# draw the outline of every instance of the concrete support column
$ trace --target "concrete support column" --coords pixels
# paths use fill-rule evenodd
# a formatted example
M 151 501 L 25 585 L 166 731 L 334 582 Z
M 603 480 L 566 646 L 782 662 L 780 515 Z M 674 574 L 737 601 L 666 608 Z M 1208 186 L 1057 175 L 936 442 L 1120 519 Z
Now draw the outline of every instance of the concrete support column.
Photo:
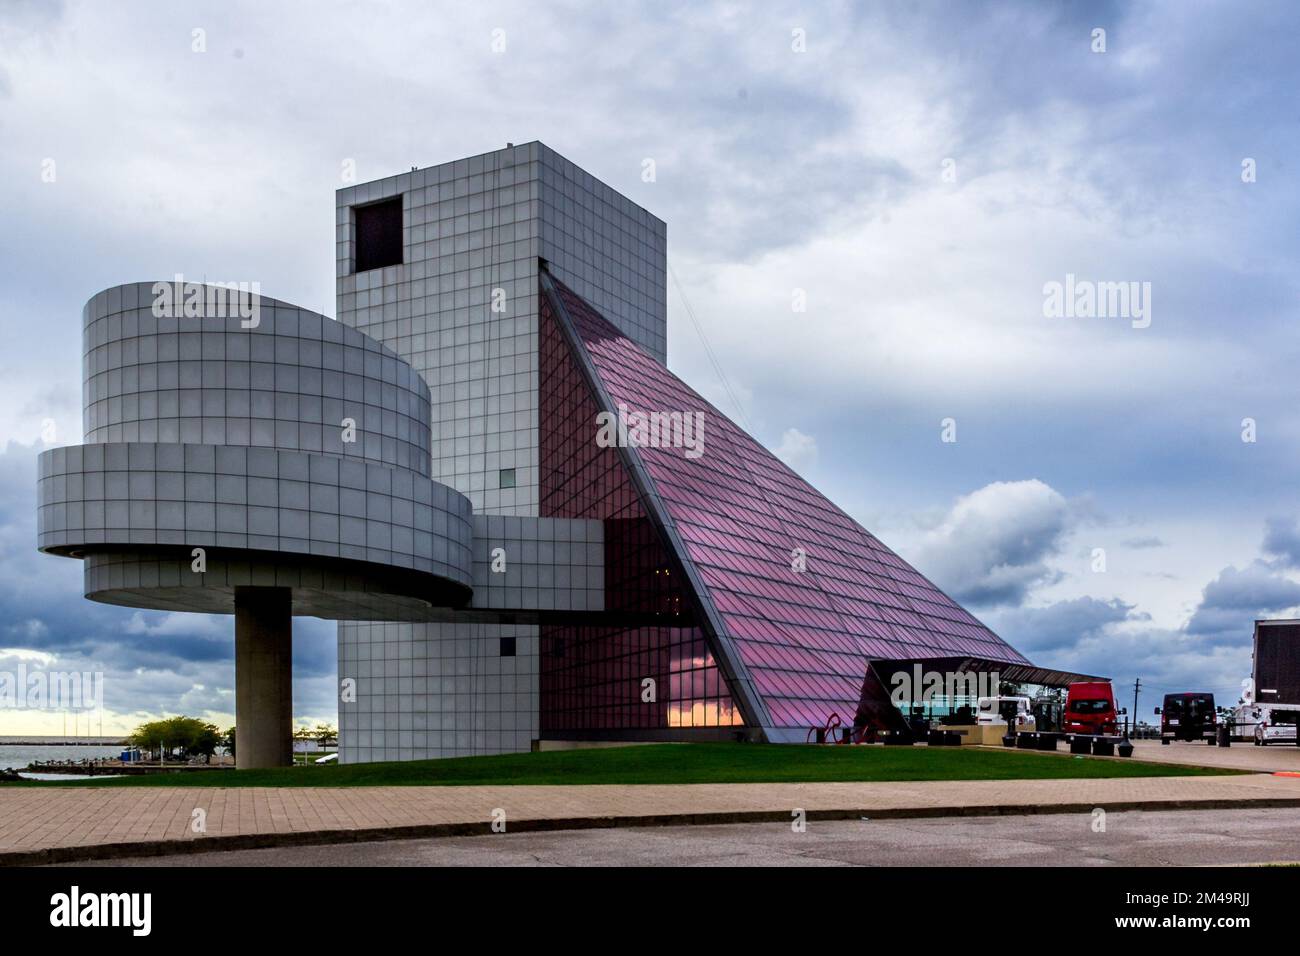
M 292 657 L 291 591 L 287 588 L 267 587 L 236 587 L 235 595 L 236 766 L 243 769 L 292 765 Z

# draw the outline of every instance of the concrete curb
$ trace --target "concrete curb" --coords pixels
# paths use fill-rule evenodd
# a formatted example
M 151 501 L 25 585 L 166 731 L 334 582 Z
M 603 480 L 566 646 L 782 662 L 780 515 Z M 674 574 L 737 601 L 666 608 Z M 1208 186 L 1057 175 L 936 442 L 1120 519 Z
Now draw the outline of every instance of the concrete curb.
M 363 842 L 492 835 L 491 824 L 487 821 L 381 827 L 244 834 L 175 840 L 151 840 L 0 852 L 0 866 L 29 866 L 280 847 L 341 844 Z M 805 811 L 808 821 L 924 819 L 1019 815 L 1088 814 L 1099 808 L 1109 812 L 1242 809 L 1300 808 L 1300 797 L 1231 798 L 1143 800 L 1017 805 L 1012 804 L 879 808 L 864 807 Z M 508 833 L 618 828 L 684 826 L 774 822 L 789 823 L 790 809 L 753 811 L 724 811 L 681 814 L 539 818 L 508 822 Z

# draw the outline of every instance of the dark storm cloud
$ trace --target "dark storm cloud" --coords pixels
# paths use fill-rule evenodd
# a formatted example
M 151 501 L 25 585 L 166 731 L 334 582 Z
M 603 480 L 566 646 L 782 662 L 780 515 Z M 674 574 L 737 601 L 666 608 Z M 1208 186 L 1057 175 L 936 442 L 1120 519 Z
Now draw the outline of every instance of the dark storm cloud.
M 1052 653 L 1075 648 L 1083 642 L 1101 637 L 1110 625 L 1135 619 L 1134 606 L 1115 598 L 1104 600 L 1086 596 L 1062 601 L 1041 607 L 1020 607 L 999 612 L 985 617 L 998 633 L 1033 660 L 1044 660 Z
M 1295 569 L 1300 567 L 1300 526 L 1295 518 L 1273 517 L 1266 522 L 1266 533 L 1262 548 L 1265 553 L 1273 557 L 1276 563 L 1282 567 Z
M 1187 633 L 1241 645 L 1248 641 L 1253 631 L 1254 620 L 1279 614 L 1300 605 L 1300 584 L 1280 574 L 1265 562 L 1257 561 L 1244 568 L 1227 567 L 1204 588 L 1201 602 L 1187 625 Z

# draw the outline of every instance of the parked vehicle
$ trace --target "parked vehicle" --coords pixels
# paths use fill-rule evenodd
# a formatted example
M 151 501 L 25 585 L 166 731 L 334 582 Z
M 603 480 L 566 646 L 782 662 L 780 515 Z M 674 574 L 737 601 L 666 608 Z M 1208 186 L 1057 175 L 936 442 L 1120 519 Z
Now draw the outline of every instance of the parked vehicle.
M 1300 620 L 1256 620 L 1253 654 L 1253 688 L 1255 705 L 1271 717 L 1263 721 L 1263 730 L 1257 729 L 1256 741 L 1262 745 L 1272 742 L 1287 742 L 1300 744 L 1293 715 L 1300 711 Z
M 1273 743 L 1282 743 L 1293 744 L 1297 742 L 1297 719 L 1300 715 L 1297 710 L 1272 707 L 1260 706 L 1260 719 L 1254 730 L 1254 743 L 1258 746 L 1264 746 Z
M 1244 741 L 1254 741 L 1257 727 L 1266 708 L 1249 701 L 1238 705 L 1233 709 L 1231 719 L 1231 735 L 1233 740 Z
M 1118 717 L 1111 683 L 1107 681 L 1087 681 L 1070 684 L 1067 691 L 1064 721 L 1065 732 L 1094 735 L 1113 735 L 1118 733 Z
M 1259 705 L 1281 706 L 1293 709 L 1300 707 L 1300 620 L 1260 620 L 1255 622 L 1253 657 L 1253 676 L 1254 702 Z
M 1211 745 L 1217 745 L 1217 719 L 1213 694 L 1207 693 L 1189 692 L 1165 695 L 1163 708 L 1156 708 L 1155 713 L 1161 716 L 1161 743 L 1167 745 L 1173 740 L 1192 741 L 1204 740 Z
M 1059 732 L 1064 730 L 1064 703 L 1056 697 L 1041 697 L 1033 700 L 1032 705 L 1032 711 L 1036 731 Z
M 977 724 L 981 725 L 992 724 L 1008 724 L 1008 714 L 1015 714 L 1020 729 L 1026 729 L 1033 721 L 1031 702 L 1027 696 L 999 696 L 995 697 L 978 697 Z

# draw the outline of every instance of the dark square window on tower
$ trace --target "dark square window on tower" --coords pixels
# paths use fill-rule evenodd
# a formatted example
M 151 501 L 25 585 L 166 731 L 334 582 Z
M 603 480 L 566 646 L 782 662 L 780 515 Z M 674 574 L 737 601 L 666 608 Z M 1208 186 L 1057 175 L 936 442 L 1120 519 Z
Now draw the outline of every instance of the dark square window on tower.
M 355 225 L 355 272 L 359 273 L 374 269 L 403 263 L 403 222 L 402 197 L 398 196 L 384 201 L 354 207 Z
M 516 637 L 501 637 L 499 653 L 500 657 L 516 657 Z
M 503 489 L 516 488 L 516 471 L 513 467 L 508 469 L 501 469 L 499 472 L 499 488 Z

